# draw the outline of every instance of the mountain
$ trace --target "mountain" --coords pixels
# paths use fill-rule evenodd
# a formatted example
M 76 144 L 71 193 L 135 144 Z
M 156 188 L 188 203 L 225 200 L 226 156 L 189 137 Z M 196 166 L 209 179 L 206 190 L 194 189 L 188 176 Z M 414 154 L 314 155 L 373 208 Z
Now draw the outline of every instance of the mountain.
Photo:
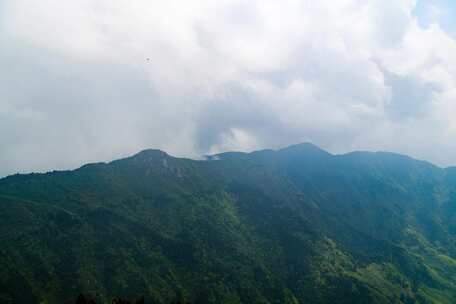
M 341 155 L 333 155 L 311 144 L 299 144 L 279 150 L 266 150 L 249 153 L 222 153 L 200 161 L 173 157 L 159 150 L 145 150 L 131 157 L 110 162 L 85 165 L 77 170 L 10 176 L 0 180 L 0 303 L 73 303 L 79 293 L 89 294 L 103 304 L 116 296 L 130 298 L 145 296 L 145 303 L 169 303 L 178 299 L 196 303 L 375 303 L 456 303 L 456 168 L 440 168 L 429 163 L 392 153 L 355 152 Z

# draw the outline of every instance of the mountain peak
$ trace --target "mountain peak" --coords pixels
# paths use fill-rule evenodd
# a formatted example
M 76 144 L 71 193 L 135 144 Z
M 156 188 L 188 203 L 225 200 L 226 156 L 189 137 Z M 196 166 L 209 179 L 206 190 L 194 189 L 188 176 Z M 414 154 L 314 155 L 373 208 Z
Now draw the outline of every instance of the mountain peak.
M 157 158 L 155 157 L 161 158 L 166 157 L 170 157 L 170 155 L 163 151 L 158 149 L 145 149 L 136 154 L 131 157 L 134 158 L 138 159 L 149 158 Z
M 303 153 L 322 154 L 330 155 L 330 153 L 313 144 L 309 142 L 304 142 L 306 143 L 295 144 L 278 150 L 280 152 Z
M 110 164 L 123 163 L 126 161 L 129 162 L 133 162 L 138 164 L 149 163 L 149 164 L 166 161 L 172 156 L 161 150 L 155 149 L 145 149 L 131 156 L 125 158 L 112 161 Z

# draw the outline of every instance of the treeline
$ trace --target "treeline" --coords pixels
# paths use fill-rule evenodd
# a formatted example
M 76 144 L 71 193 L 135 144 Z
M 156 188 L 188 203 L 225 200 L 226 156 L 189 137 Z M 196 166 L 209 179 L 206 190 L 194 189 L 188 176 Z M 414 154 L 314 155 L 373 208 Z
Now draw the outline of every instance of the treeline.
M 145 302 L 144 297 L 142 297 L 138 299 L 133 301 L 125 299 L 119 298 L 113 298 L 111 302 L 113 304 L 144 304 Z M 94 299 L 87 296 L 82 295 L 84 294 L 79 294 L 78 298 L 77 296 L 76 304 L 97 304 L 97 303 Z M 171 302 L 171 304 L 190 304 L 189 302 L 185 302 L 178 301 L 174 302 Z

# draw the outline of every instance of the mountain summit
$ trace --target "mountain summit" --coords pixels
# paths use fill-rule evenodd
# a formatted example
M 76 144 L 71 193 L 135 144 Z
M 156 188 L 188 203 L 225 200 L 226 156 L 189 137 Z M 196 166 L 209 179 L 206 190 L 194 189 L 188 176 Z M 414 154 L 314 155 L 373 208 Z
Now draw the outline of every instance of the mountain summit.
M 125 159 L 85 166 L 73 171 L 11 176 L 0 180 L 0 303 L 72 303 L 79 293 L 89 294 L 100 302 L 107 302 L 114 297 L 137 298 L 144 296 L 146 303 L 168 303 L 179 300 L 194 303 L 417 303 L 456 303 L 456 176 L 454 168 L 443 169 L 408 157 L 387 153 L 358 152 L 335 156 L 308 142 L 278 150 L 266 150 L 249 153 L 224 153 L 210 157 L 208 162 L 173 157 L 160 150 L 146 150 Z

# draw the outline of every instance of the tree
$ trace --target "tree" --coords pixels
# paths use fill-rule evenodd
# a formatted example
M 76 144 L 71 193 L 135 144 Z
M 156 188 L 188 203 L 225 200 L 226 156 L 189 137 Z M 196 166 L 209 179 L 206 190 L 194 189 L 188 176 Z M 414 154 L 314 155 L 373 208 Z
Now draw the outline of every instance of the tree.
M 83 294 L 79 294 L 76 301 L 76 304 L 88 304 L 87 300 L 84 296 Z

